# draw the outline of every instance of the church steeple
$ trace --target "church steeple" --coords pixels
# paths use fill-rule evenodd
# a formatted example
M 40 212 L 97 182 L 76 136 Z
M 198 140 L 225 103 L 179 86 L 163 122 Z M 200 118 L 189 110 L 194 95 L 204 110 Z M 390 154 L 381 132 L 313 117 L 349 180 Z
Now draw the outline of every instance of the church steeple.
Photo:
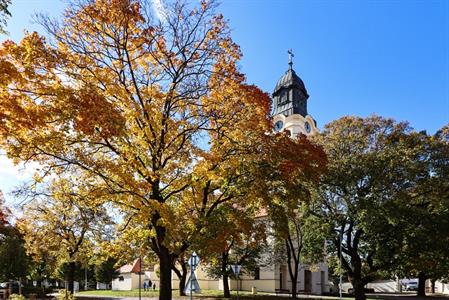
M 288 61 L 289 68 L 277 83 L 273 95 L 273 115 L 281 114 L 288 116 L 295 114 L 301 114 L 304 118 L 307 114 L 307 100 L 309 96 L 302 80 L 298 77 L 293 69 L 293 59 L 294 55 L 292 50 L 288 50 L 289 58 L 289 63 Z
M 318 132 L 318 128 L 316 126 L 316 122 L 311 115 L 308 114 L 307 109 L 307 101 L 309 96 L 306 89 L 303 81 L 298 77 L 293 69 L 293 52 L 291 49 L 287 51 L 289 56 L 288 64 L 288 68 L 284 75 L 278 81 L 272 95 L 273 101 L 273 112 L 272 116 L 273 128 L 274 132 L 281 132 L 288 133 L 291 137 L 296 137 L 301 134 L 307 135 L 312 135 Z

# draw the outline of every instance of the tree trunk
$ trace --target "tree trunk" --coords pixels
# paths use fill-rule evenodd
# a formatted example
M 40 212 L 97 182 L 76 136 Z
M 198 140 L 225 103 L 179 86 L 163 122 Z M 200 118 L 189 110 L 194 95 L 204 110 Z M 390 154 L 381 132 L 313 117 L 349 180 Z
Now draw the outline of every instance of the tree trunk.
M 302 246 L 298 247 L 298 253 L 295 253 L 295 250 L 291 239 L 289 235 L 289 238 L 285 241 L 287 256 L 287 262 L 289 274 L 291 281 L 291 287 L 292 298 L 295 299 L 297 298 L 297 281 L 299 270 L 299 257 L 301 250 Z M 292 262 L 294 266 L 292 269 Z M 299 238 L 301 237 L 296 237 Z
M 417 296 L 421 296 L 422 297 L 426 296 L 425 291 L 425 282 L 427 278 L 425 274 L 422 272 L 421 271 L 418 275 L 418 287 Z
M 295 277 L 294 275 L 292 279 L 291 277 L 292 283 L 292 298 L 295 299 L 297 298 L 297 284 L 298 270 L 295 270 Z M 296 269 L 299 267 L 294 268 Z
M 228 259 L 229 253 L 227 252 L 223 252 L 222 255 L 221 266 L 221 270 L 223 281 L 223 297 L 226 298 L 231 298 L 229 285 L 228 278 L 228 272 L 227 268 L 228 264 Z
M 354 290 L 354 296 L 356 300 L 366 300 L 366 297 L 364 288 L 364 284 L 361 279 L 354 279 L 353 278 L 352 283 Z
M 185 288 L 187 273 L 187 266 L 185 261 L 183 257 L 179 257 L 178 261 L 181 267 L 181 271 L 179 270 L 174 266 L 173 265 L 173 270 L 176 274 L 179 280 L 179 286 L 178 284 L 179 290 L 179 296 L 186 296 L 185 292 Z
M 172 275 L 171 273 L 173 261 L 168 248 L 164 246 L 160 246 L 159 260 L 160 264 L 160 268 L 159 299 L 162 300 L 172 300 L 172 285 L 171 287 L 172 279 Z
M 434 279 L 432 279 L 431 282 L 431 291 L 434 295 L 435 291 L 435 284 L 436 280 Z
M 180 280 L 179 286 L 181 290 L 180 292 L 180 296 L 185 296 L 185 289 L 187 274 L 187 268 L 186 263 L 183 259 L 182 265 L 181 263 L 182 271 L 182 276 Z
M 73 294 L 74 292 L 74 282 L 76 265 L 75 262 L 71 261 L 69 264 L 68 274 L 67 278 L 68 282 L 68 291 Z

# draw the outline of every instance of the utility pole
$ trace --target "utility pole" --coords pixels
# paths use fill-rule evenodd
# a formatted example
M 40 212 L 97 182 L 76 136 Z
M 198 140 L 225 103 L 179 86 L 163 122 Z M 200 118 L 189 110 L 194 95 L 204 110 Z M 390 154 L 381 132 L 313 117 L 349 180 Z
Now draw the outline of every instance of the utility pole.
M 140 256 L 139 259 L 139 300 L 141 300 L 141 284 L 142 286 L 141 282 L 142 266 L 142 256 Z

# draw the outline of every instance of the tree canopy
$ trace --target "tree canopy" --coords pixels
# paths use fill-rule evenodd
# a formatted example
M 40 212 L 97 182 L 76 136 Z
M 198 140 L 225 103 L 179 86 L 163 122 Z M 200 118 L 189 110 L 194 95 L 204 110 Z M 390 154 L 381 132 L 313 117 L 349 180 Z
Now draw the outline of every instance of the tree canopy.
M 41 22 L 47 30 L 48 39 L 34 32 L 27 34 L 19 44 L 6 40 L 0 49 L 0 144 L 15 161 L 36 161 L 41 165 L 40 176 L 83 171 L 96 183 L 98 196 L 107 199 L 122 209 L 125 214 L 137 220 L 151 231 L 149 239 L 151 249 L 158 256 L 161 267 L 160 298 L 171 298 L 171 266 L 179 254 L 189 247 L 189 238 L 180 243 L 172 243 L 181 225 L 193 235 L 198 234 L 213 211 L 224 202 L 236 201 L 242 206 L 253 198 L 245 197 L 246 191 L 236 187 L 246 185 L 252 181 L 247 165 L 257 160 L 260 139 L 269 129 L 270 98 L 256 87 L 247 85 L 237 66 L 241 54 L 238 46 L 232 41 L 229 29 L 223 16 L 214 13 L 214 2 L 204 1 L 197 7 L 179 1 L 168 4 L 165 20 L 160 21 L 152 15 L 150 1 L 123 0 L 86 1 L 78 2 L 66 9 L 63 20 L 51 20 L 42 16 Z
M 331 226 L 333 233 L 330 237 L 331 246 L 329 250 L 341 257 L 342 265 L 354 287 L 356 299 L 365 299 L 364 285 L 377 278 L 379 272 L 394 264 L 399 253 L 402 236 L 401 225 L 396 221 L 399 213 L 398 208 L 428 174 L 425 161 L 426 148 L 420 133 L 416 133 L 405 123 L 398 123 L 393 120 L 375 116 L 366 118 L 354 117 L 344 117 L 328 124 L 320 134 L 316 136 L 316 141 L 324 147 L 329 159 L 328 171 L 322 178 L 318 189 L 314 196 L 317 201 L 317 213 L 323 221 Z
M 103 240 L 103 235 L 107 234 L 107 227 L 112 224 L 104 206 L 95 201 L 95 192 L 76 185 L 74 178 L 70 181 L 62 179 L 52 181 L 44 195 L 38 195 L 31 201 L 25 205 L 23 217 L 16 224 L 24 236 L 27 252 L 38 262 L 49 257 L 53 258 L 54 268 L 64 266 L 65 274 L 69 284 L 69 290 L 73 293 L 73 284 L 77 263 L 86 264 L 91 256 L 96 241 Z

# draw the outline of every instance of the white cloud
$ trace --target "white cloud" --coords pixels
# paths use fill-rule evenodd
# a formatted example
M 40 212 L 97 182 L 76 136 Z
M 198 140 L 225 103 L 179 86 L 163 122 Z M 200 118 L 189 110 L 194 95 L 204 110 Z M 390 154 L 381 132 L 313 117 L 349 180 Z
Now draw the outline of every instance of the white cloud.
M 163 1 L 161 0 L 152 0 L 152 6 L 155 13 L 158 19 L 162 22 L 166 22 L 167 17 L 167 13 L 164 7 Z
M 28 162 L 30 163 L 24 164 L 14 165 L 13 161 L 6 157 L 5 153 L 0 153 L 0 178 L 9 177 L 13 177 L 18 180 L 29 179 L 36 170 L 38 168 L 38 164 L 33 162 Z
M 26 164 L 14 165 L 11 159 L 7 158 L 4 152 L 0 151 L 0 190 L 2 191 L 6 201 L 6 204 L 11 207 L 16 203 L 10 194 L 15 188 L 28 181 L 31 180 L 32 176 L 37 169 L 39 165 L 35 162 L 31 162 Z

